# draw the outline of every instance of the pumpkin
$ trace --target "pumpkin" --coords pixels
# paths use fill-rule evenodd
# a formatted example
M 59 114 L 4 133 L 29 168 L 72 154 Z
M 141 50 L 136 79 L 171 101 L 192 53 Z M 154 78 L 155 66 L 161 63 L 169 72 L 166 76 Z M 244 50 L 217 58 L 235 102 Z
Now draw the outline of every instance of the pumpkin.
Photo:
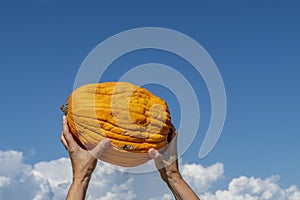
M 100 156 L 100 160 L 116 165 L 127 167 L 133 167 L 147 162 L 150 158 L 147 153 L 150 148 L 161 149 L 167 145 L 167 138 L 171 124 L 169 109 L 165 101 L 145 89 L 127 82 L 106 82 L 83 85 L 72 92 L 67 101 L 66 106 L 60 107 L 66 116 L 70 131 L 78 144 L 85 149 L 91 151 L 105 138 L 110 138 L 111 146 Z

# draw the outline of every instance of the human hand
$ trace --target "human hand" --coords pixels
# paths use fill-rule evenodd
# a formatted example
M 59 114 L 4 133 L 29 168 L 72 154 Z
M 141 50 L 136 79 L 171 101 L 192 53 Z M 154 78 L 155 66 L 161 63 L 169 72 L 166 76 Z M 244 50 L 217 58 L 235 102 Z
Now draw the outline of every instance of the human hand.
M 157 168 L 163 181 L 165 181 L 172 192 L 176 200 L 200 200 L 180 174 L 178 166 L 178 160 L 177 143 L 178 133 L 172 123 L 171 127 L 170 132 L 168 136 L 168 144 L 166 148 L 167 149 L 163 149 L 163 153 L 161 153 L 155 149 L 151 148 L 148 152 L 149 156 L 154 159 Z
M 65 147 L 69 154 L 71 161 L 72 168 L 73 174 L 73 181 L 79 179 L 77 180 L 82 181 L 86 180 L 89 181 L 97 163 L 97 159 L 93 156 L 91 154 L 89 151 L 83 149 L 77 144 L 69 130 L 69 129 L 65 115 L 63 118 L 62 129 L 61 141 Z M 106 149 L 110 144 L 109 139 L 105 139 L 102 141 L 92 150 L 94 155 L 100 156 Z
M 161 153 L 153 148 L 149 149 L 148 153 L 150 157 L 154 159 L 156 167 L 160 173 L 161 177 L 168 185 L 170 181 L 171 181 L 178 178 L 182 178 L 181 177 L 178 167 L 178 160 L 177 143 L 178 133 L 176 129 L 173 124 L 171 124 L 170 133 L 169 131 L 168 140 L 168 144 L 165 149 L 162 150 L 165 152 Z
M 73 137 L 69 130 L 68 124 L 65 116 L 63 117 L 62 130 L 61 141 L 65 147 L 69 154 L 71 161 L 72 168 L 73 174 L 73 180 L 67 195 L 66 200 L 84 200 L 87 190 L 90 179 L 95 168 L 97 163 L 97 159 L 93 156 L 91 154 L 95 155 L 100 157 L 101 155 L 106 149 L 110 144 L 109 139 L 104 139 L 90 152 L 81 148 L 76 142 Z

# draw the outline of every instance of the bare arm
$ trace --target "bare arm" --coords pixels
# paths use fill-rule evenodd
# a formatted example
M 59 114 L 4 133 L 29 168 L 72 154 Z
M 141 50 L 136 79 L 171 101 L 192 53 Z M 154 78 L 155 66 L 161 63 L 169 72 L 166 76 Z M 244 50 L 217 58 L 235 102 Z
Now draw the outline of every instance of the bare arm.
M 71 134 L 68 127 L 66 118 L 63 116 L 63 128 L 62 132 L 61 141 L 65 147 L 69 154 L 71 160 L 73 176 L 72 184 L 71 185 L 66 198 L 68 200 L 84 200 L 90 179 L 95 168 L 97 163 L 97 159 L 92 156 L 88 151 L 84 150 L 76 143 Z M 101 155 L 110 144 L 109 140 L 105 139 L 95 148 L 97 151 L 97 155 Z
M 200 200 L 183 178 L 180 173 L 178 167 L 178 163 L 177 158 L 178 160 L 177 151 L 177 131 L 172 124 L 171 133 L 171 138 L 166 151 L 162 154 L 160 154 L 157 150 L 153 149 L 149 149 L 149 156 L 153 158 L 155 162 L 156 166 L 160 173 L 161 177 L 163 180 L 168 186 L 177 200 Z

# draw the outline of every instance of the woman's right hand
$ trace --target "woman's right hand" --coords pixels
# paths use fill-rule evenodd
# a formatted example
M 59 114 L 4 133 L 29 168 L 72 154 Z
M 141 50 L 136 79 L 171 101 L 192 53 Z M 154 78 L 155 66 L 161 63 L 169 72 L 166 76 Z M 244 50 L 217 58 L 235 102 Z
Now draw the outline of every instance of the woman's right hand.
M 168 144 L 162 153 L 153 148 L 149 149 L 148 153 L 150 157 L 154 159 L 157 168 L 163 181 L 167 183 L 168 186 L 177 200 L 200 200 L 190 187 L 185 181 L 179 172 L 178 161 L 177 143 L 178 133 L 176 129 L 172 123 L 168 139 Z

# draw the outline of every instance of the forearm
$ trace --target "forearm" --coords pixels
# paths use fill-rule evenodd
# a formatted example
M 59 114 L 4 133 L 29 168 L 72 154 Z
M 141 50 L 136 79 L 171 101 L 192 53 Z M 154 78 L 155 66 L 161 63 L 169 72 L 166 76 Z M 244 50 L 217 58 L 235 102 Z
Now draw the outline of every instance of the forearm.
M 185 181 L 181 176 L 180 174 L 176 174 L 169 178 L 168 179 L 167 184 L 170 189 L 177 200 L 199 200 L 199 198 L 197 196 Z
M 66 200 L 84 200 L 87 191 L 90 178 L 87 178 L 83 179 L 73 179 L 73 181 L 70 187 L 69 191 L 67 195 Z

